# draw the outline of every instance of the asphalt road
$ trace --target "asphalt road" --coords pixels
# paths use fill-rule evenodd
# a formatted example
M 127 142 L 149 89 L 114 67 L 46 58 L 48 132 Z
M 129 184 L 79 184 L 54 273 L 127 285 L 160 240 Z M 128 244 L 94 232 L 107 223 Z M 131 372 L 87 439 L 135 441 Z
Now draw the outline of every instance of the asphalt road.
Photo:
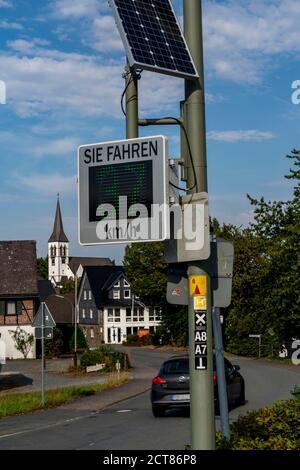
M 4 422 L 0 421 L 0 449 L 67 449 L 112 450 L 183 450 L 186 444 L 190 443 L 190 421 L 188 417 L 180 414 L 172 414 L 166 418 L 156 419 L 152 417 L 149 398 L 149 391 L 137 397 L 125 401 L 100 412 L 92 413 L 75 413 L 70 410 L 69 414 L 62 416 L 59 410 L 37 413 L 28 417 L 7 418 Z M 235 420 L 239 414 L 244 413 L 248 410 L 270 405 L 279 399 L 290 398 L 289 391 L 296 383 L 300 384 L 300 368 L 291 366 L 252 360 L 231 358 L 232 362 L 240 365 L 242 373 L 246 381 L 246 397 L 248 401 L 246 405 L 232 411 L 230 415 L 231 420 Z M 133 361 L 138 370 L 149 376 L 153 375 L 163 360 L 171 354 L 164 352 L 153 352 L 146 350 L 131 350 Z M 7 424 L 7 437 L 2 424 Z M 217 428 L 219 423 L 217 418 Z

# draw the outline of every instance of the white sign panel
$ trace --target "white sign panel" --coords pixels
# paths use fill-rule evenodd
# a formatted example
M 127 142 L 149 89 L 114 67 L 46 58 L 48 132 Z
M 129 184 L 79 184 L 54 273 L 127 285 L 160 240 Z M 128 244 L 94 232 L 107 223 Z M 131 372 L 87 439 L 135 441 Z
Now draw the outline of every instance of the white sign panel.
M 169 200 L 168 161 L 168 142 L 166 137 L 160 136 L 86 145 L 80 146 L 78 150 L 79 196 L 79 242 L 83 245 L 109 244 L 166 240 L 169 235 L 169 229 L 168 204 Z

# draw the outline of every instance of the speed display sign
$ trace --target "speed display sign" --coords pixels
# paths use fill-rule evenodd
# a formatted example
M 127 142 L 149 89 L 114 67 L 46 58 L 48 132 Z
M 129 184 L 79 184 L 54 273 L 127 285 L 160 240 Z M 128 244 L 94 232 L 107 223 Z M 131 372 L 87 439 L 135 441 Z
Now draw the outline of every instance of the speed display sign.
M 78 150 L 79 192 L 79 242 L 84 245 L 154 241 L 164 240 L 168 237 L 169 227 L 167 212 L 169 186 L 168 175 L 168 142 L 166 137 L 160 136 L 94 144 L 80 146 Z

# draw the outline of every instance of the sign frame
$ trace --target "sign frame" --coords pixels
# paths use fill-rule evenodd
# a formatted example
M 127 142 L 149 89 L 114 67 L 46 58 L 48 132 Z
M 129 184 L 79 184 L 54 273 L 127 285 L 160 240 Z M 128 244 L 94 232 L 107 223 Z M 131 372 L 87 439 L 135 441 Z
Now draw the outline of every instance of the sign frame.
M 140 243 L 158 241 L 164 241 L 169 238 L 170 224 L 168 215 L 169 199 L 169 180 L 168 137 L 161 135 L 133 139 L 129 139 L 88 144 L 79 146 L 77 154 L 78 162 L 78 216 L 79 220 L 78 229 L 78 234 L 79 244 L 83 246 L 106 245 L 121 245 L 131 243 Z M 89 212 L 90 208 L 89 191 L 89 168 L 107 165 L 115 165 L 129 163 L 141 162 L 144 161 L 153 161 L 152 169 L 153 173 L 152 203 L 151 206 L 157 204 L 165 206 L 161 212 L 162 216 L 161 231 L 159 238 L 135 239 L 130 238 L 124 239 L 108 239 L 102 240 L 97 237 L 96 230 L 98 222 L 91 222 Z M 105 160 L 87 163 L 83 161 L 84 153 L 87 149 L 101 149 L 108 159 L 108 148 L 126 145 L 130 148 L 135 144 L 141 144 L 153 141 L 157 141 L 158 149 L 157 157 L 149 156 L 145 156 L 141 157 L 133 156 L 128 160 Z M 148 216 L 148 219 L 138 219 L 148 222 L 148 228 L 153 218 Z M 125 220 L 117 221 L 119 224 L 127 222 Z

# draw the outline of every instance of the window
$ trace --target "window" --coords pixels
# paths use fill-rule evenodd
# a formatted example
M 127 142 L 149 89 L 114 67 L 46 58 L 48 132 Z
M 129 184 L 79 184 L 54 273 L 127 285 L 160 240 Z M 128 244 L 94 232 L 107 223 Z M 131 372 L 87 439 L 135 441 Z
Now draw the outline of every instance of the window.
M 89 300 L 92 300 L 92 293 L 90 289 L 89 292 Z
M 132 309 L 130 308 L 126 308 L 126 322 L 132 322 Z
M 114 320 L 114 310 L 112 309 L 108 309 L 108 322 L 113 322 Z
M 94 328 L 91 328 L 90 331 L 90 335 L 91 339 L 94 339 L 95 335 L 94 332 Z
M 114 317 L 115 317 L 114 321 L 116 322 L 120 322 L 121 320 L 121 314 L 120 309 L 115 309 L 114 312 Z
M 124 293 L 124 298 L 126 299 L 130 299 L 131 298 L 131 294 L 130 290 L 125 290 Z
M 82 309 L 82 318 L 85 319 L 86 317 L 85 313 L 85 309 Z
M 120 291 L 114 290 L 113 293 L 113 299 L 118 300 L 120 299 Z
M 52 266 L 55 266 L 55 258 L 52 258 Z
M 62 258 L 62 264 L 66 264 L 66 258 Z
M 135 307 L 134 310 L 134 312 L 133 321 L 136 322 L 144 321 L 144 309 L 139 307 Z
M 16 303 L 14 302 L 9 301 L 8 303 L 7 301 L 7 315 L 16 315 Z
M 120 287 L 120 280 L 113 286 L 116 287 Z
M 87 300 L 87 292 L 88 291 L 84 290 L 84 300 Z
M 93 319 L 93 311 L 94 310 L 90 309 L 90 319 Z
M 120 323 L 121 321 L 121 310 L 117 308 L 118 309 L 108 309 L 108 322 L 111 323 L 115 322 L 116 323 Z
M 156 307 L 150 307 L 149 310 L 149 321 L 152 322 L 157 322 L 161 321 L 161 309 Z
M 125 278 L 124 280 L 124 287 L 130 287 L 130 285 L 126 280 Z

